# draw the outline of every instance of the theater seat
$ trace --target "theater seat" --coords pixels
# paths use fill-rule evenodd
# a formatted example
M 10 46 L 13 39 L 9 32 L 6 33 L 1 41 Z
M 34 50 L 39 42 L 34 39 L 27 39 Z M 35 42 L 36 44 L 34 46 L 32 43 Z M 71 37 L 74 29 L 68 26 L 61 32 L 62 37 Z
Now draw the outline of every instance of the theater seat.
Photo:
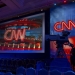
M 54 70 L 50 72 L 50 75 L 61 75 L 61 72 L 57 70 Z
M 41 69 L 45 68 L 45 63 L 41 61 L 38 61 L 36 65 L 36 69 L 37 71 Z
M 35 70 L 34 68 L 28 68 L 26 71 L 26 75 L 36 75 Z
M 75 75 L 75 73 L 72 71 L 68 71 L 63 74 L 65 75 Z
M 48 71 L 44 69 L 42 69 L 38 71 L 38 75 L 49 75 Z
M 4 75 L 4 72 L 0 72 L 0 75 Z
M 26 72 L 25 68 L 21 66 L 22 67 L 18 67 L 16 70 L 16 74 L 19 75 L 17 74 L 21 74 L 25 75 L 26 73 Z
M 14 75 L 10 72 L 7 72 L 3 75 Z

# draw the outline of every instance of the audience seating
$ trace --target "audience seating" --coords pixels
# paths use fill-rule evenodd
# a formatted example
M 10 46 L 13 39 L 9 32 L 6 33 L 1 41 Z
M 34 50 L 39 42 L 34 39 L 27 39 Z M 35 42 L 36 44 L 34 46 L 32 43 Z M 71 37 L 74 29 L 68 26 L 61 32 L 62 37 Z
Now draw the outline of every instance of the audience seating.
M 28 68 L 26 71 L 26 75 L 36 75 L 35 69 L 33 68 Z
M 44 69 L 42 69 L 38 71 L 38 75 L 49 75 L 48 71 Z
M 18 67 L 16 70 L 16 74 L 21 74 L 25 75 L 26 73 L 26 72 L 25 68 L 21 66 L 22 67 Z
M 26 68 L 26 69 L 22 66 L 21 66 L 16 69 L 16 73 L 15 74 L 11 72 L 0 72 L 0 75 L 75 75 L 75 72 L 71 71 L 63 72 L 63 73 L 57 70 L 49 71 L 45 69 L 44 68 L 37 71 L 37 70 L 31 67 L 30 68 Z
M 45 63 L 41 61 L 37 61 L 36 65 L 36 69 L 37 71 L 43 68 L 45 68 Z
M 7 66 L 8 64 L 7 59 L 4 59 L 3 66 L 2 65 L 2 70 L 3 72 L 7 72 Z
M 23 59 L 23 65 L 25 68 L 27 64 L 26 63 L 26 59 Z
M 4 72 L 0 72 L 0 75 L 4 75 Z
M 61 72 L 57 70 L 54 70 L 50 72 L 50 75 L 61 75 Z
M 13 61 L 12 72 L 15 72 L 18 66 L 18 63 L 16 59 L 14 59 L 13 58 L 12 63 Z
M 63 75 L 61 74 L 66 75 L 75 75 L 75 73 L 67 67 L 57 69 L 57 67 L 55 67 L 51 66 L 54 67 L 50 70 L 50 68 L 48 61 L 47 63 L 44 63 L 41 59 L 39 62 L 39 59 L 33 60 L 35 59 L 17 59 L 19 58 L 15 59 L 10 58 L 12 59 L 4 59 L 0 58 L 0 75 L 7 75 L 7 72 L 11 72 L 12 74 L 21 75 L 37 75 L 35 74 L 42 75 Z M 61 69 L 62 69 L 62 71 L 58 70 Z M 48 69 L 45 67 L 49 67 Z M 65 71 L 66 68 L 67 71 Z M 49 69 L 50 71 L 49 73 Z M 55 69 L 57 70 L 54 70 Z M 62 73 L 63 72 L 65 73 Z
M 7 72 L 3 75 L 13 75 L 12 72 Z
M 72 71 L 68 71 L 63 74 L 65 75 L 75 75 L 75 73 Z
M 4 59 L 0 58 L 0 72 L 5 72 L 10 71 L 15 73 L 17 68 L 21 66 L 26 67 L 24 68 L 28 68 L 31 67 L 36 68 L 36 60 L 32 59 L 28 60 L 30 59 L 12 59 L 14 58 L 8 59 Z
M 7 71 L 12 71 L 13 64 L 12 59 L 9 60 L 8 58 L 7 63 L 8 63 L 7 66 Z M 10 69 L 9 70 L 9 68 L 10 68 Z

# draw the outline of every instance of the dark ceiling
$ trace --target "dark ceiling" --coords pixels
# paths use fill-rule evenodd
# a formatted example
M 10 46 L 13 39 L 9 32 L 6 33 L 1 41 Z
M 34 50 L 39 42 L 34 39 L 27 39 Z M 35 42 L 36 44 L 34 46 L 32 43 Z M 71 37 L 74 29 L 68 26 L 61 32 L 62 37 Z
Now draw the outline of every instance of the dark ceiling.
M 2 21 L 2 20 L 10 18 L 14 16 L 19 16 L 19 14 L 25 13 L 33 11 L 45 9 L 45 8 L 49 7 L 55 3 L 61 3 L 65 1 L 63 0 L 0 0 L 0 21 Z M 71 1 L 72 1 L 73 0 L 71 0 Z
M 6 5 L 5 3 L 4 3 L 0 0 L 0 8 L 7 6 Z

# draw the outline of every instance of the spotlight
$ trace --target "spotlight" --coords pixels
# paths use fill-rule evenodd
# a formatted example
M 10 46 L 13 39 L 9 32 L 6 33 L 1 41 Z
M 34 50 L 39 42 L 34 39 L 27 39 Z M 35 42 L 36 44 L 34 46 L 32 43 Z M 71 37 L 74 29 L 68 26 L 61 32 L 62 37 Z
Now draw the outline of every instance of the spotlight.
M 65 0 L 64 3 L 68 2 Z
M 55 2 L 54 5 L 57 5 Z
M 43 9 L 40 10 L 43 11 Z
M 73 0 L 72 2 L 74 2 Z

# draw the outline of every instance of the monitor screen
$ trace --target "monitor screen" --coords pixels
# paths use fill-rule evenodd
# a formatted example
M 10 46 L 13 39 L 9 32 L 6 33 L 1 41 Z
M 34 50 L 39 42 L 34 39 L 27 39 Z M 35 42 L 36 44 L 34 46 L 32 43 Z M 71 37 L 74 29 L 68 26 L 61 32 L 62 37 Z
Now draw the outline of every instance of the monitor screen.
M 51 8 L 50 11 L 50 34 L 51 38 L 50 45 L 50 57 L 54 58 L 58 56 L 59 52 L 62 57 L 64 53 L 65 56 L 65 53 L 68 59 L 70 56 L 70 54 L 72 47 L 75 47 L 75 12 L 74 14 L 75 8 L 74 9 L 75 5 L 74 3 L 68 3 L 70 4 L 57 5 L 53 5 L 55 6 Z
M 21 18 L 14 20 L 8 21 L 0 24 L 0 53 L 44 53 L 45 51 L 44 47 L 45 41 L 44 43 L 45 28 L 44 29 L 45 23 L 45 15 L 44 13 L 40 13 L 40 14 L 33 15 Z

